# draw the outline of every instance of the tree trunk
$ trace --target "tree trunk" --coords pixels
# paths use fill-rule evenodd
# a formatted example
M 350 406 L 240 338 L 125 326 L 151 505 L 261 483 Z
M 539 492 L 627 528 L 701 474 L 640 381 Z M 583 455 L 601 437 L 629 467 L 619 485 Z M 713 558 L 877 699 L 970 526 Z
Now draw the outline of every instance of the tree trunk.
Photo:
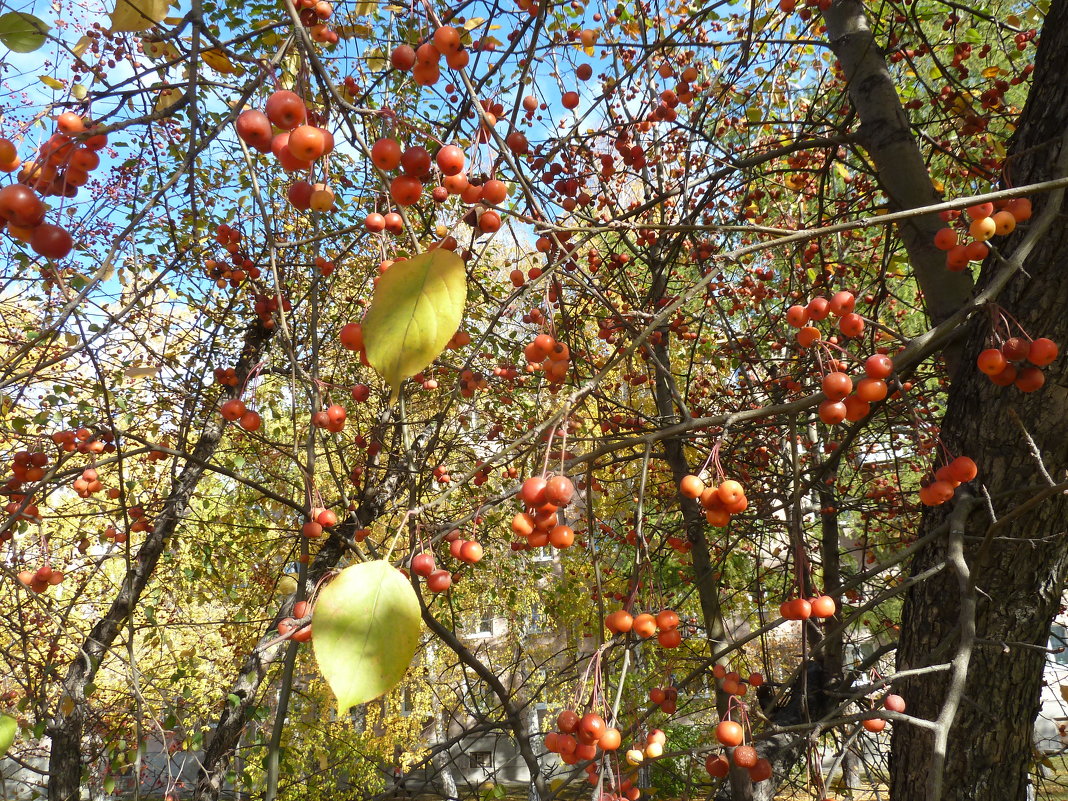
M 448 750 L 441 750 L 434 755 L 432 762 L 437 772 L 441 787 L 442 798 L 451 801 L 459 798 L 457 785 L 452 770 L 452 756 Z M 435 715 L 434 734 L 437 742 L 445 742 L 448 738 L 448 727 L 447 712 L 443 709 L 439 714 Z M 531 782 L 532 788 L 535 783 Z
M 841 782 L 842 790 L 849 799 L 854 798 L 854 791 L 860 790 L 860 770 L 862 759 L 858 747 L 853 744 L 848 744 L 841 763 L 842 777 Z
M 204 429 L 186 465 L 174 481 L 161 511 L 154 521 L 154 530 L 147 535 L 131 564 L 118 593 L 106 615 L 94 625 L 71 666 L 63 683 L 62 697 L 48 730 L 52 738 L 49 762 L 48 796 L 50 801 L 78 801 L 83 784 L 81 755 L 83 733 L 86 716 L 85 688 L 93 681 L 103 659 L 136 608 L 169 539 L 183 518 L 188 503 L 223 435 L 226 423 L 217 413 L 209 413 Z M 247 332 L 237 370 L 239 387 L 243 385 L 249 371 L 258 364 L 273 332 L 256 323 Z M 227 393 L 226 397 L 236 396 L 236 390 Z
M 891 762 L 891 797 L 896 801 L 1021 801 L 1026 798 L 1033 727 L 1046 658 L 1043 650 L 1054 614 L 1058 611 L 1068 567 L 1068 498 L 1060 491 L 1046 491 L 1048 498 L 1036 498 L 1053 482 L 1064 482 L 1068 468 L 1068 401 L 1063 356 L 1045 370 L 1046 386 L 1032 394 L 996 387 L 971 362 L 987 342 L 992 316 L 977 315 L 969 326 L 964 359 L 951 387 L 941 437 L 948 449 L 975 459 L 980 472 L 973 486 L 988 490 L 997 517 L 1014 516 L 991 531 L 985 502 L 980 502 L 965 532 L 964 555 L 977 589 L 976 640 L 947 747 L 941 794 L 934 792 L 939 754 L 932 755 L 933 733 L 910 726 L 895 725 Z M 1033 87 L 1018 126 L 1006 171 L 1016 186 L 1054 177 L 1068 123 L 1068 1 L 1054 0 L 1046 19 L 1037 56 Z M 1063 273 L 1068 257 L 1068 235 L 1062 213 L 997 300 L 1033 337 L 1046 336 L 1064 346 L 1068 339 L 1068 284 Z M 897 661 L 901 670 L 949 660 L 957 649 L 961 592 L 953 571 L 944 571 L 935 578 L 915 586 L 906 596 Z M 941 673 L 903 682 L 900 689 L 912 714 L 935 720 L 946 699 L 951 676 Z M 912 570 L 915 574 L 946 560 L 948 540 L 942 536 L 918 553 Z M 944 521 L 951 510 L 941 507 L 926 512 L 921 529 L 927 533 Z M 999 265 L 988 262 L 978 283 L 981 289 Z M 1035 217 L 1055 198 L 1034 196 Z M 1017 232 L 1004 250 L 1011 253 L 1026 232 Z M 1029 498 L 1042 501 L 1024 507 Z

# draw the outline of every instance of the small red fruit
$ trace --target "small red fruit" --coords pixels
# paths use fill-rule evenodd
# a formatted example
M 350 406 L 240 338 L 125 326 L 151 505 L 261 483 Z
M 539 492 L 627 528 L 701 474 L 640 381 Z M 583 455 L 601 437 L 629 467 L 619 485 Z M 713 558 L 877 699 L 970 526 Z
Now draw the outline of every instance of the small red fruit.
M 548 480 L 545 487 L 544 494 L 545 501 L 559 507 L 567 506 L 571 501 L 574 495 L 574 486 L 571 480 L 565 476 L 554 476 Z
M 653 636 L 656 632 L 656 621 L 652 614 L 644 613 L 634 618 L 632 629 L 637 635 L 643 639 L 647 639 Z
M 413 557 L 411 561 L 411 568 L 414 573 L 423 577 L 428 577 L 436 568 L 435 560 L 433 554 L 424 552 Z
M 239 399 L 234 398 L 224 402 L 220 408 L 220 412 L 225 420 L 232 422 L 239 420 L 246 410 L 245 404 Z
M 1027 357 L 1028 361 L 1039 367 L 1044 367 L 1056 360 L 1059 351 L 1057 344 L 1048 338 L 1041 337 L 1034 340 L 1030 345 Z
M 884 700 L 883 705 L 887 710 L 899 713 L 904 713 L 906 708 L 905 700 L 900 695 L 894 694 L 888 694 Z
M 736 747 L 742 744 L 744 736 L 743 727 L 738 723 L 731 720 L 723 720 L 716 726 L 715 735 L 719 743 L 727 747 Z
M 977 365 L 980 371 L 988 375 L 992 376 L 996 375 L 1005 369 L 1007 362 L 1004 356 L 1000 350 L 995 348 L 989 348 L 982 351 L 977 358 Z

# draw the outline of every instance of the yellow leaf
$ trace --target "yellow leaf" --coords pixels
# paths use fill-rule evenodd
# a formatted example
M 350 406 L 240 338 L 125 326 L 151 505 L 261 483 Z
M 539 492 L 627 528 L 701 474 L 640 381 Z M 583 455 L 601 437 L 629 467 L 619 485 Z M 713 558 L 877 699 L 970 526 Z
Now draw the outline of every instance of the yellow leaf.
M 170 4 L 168 0 L 116 0 L 115 10 L 111 14 L 111 23 L 110 30 L 114 32 L 147 30 L 165 19 Z
M 239 70 L 234 65 L 225 54 L 216 49 L 202 51 L 200 55 L 205 63 L 217 72 L 224 74 L 238 74 Z
M 373 34 L 373 29 L 369 24 L 357 23 L 352 25 L 338 26 L 334 29 L 340 38 L 345 39 L 357 38 L 366 40 L 372 38 Z
M 466 301 L 466 268 L 460 257 L 448 250 L 436 249 L 393 264 L 379 280 L 371 303 L 363 322 L 363 333 L 367 359 L 392 388 L 391 401 L 396 401 L 402 382 L 426 367 L 440 354 L 459 326 Z
M 382 48 L 376 47 L 365 51 L 365 59 L 369 68 L 373 71 L 378 71 L 386 68 L 387 62 L 385 55 Z
M 87 87 L 81 84 L 75 84 L 72 88 L 71 92 L 73 97 L 78 100 L 83 100 L 87 95 Z
M 995 66 L 990 66 L 983 69 L 982 74 L 984 78 L 991 79 L 995 78 L 1001 74 L 1001 70 L 998 66 L 994 65 Z
M 155 60 L 162 61 L 177 61 L 180 57 L 180 53 L 172 43 L 149 37 L 142 37 L 142 42 L 146 55 Z
M 183 96 L 183 92 L 176 88 L 164 88 L 159 93 L 155 107 L 156 112 L 163 112 L 168 110 L 181 100 Z
M 357 16 L 361 16 L 369 14 L 374 8 L 374 0 L 358 0 L 353 13 Z
M 467 20 L 464 24 L 464 28 L 469 31 L 470 31 L 479 26 L 485 22 L 484 18 L 477 17 Z
M 399 570 L 383 559 L 352 565 L 341 571 L 320 593 L 313 612 L 313 649 L 320 671 L 337 697 L 339 712 L 343 713 L 353 706 L 377 698 L 390 690 L 402 680 L 419 646 L 421 627 L 420 605 L 414 589 Z
M 65 84 L 63 82 L 48 76 L 39 76 L 39 80 L 47 86 L 55 90 L 60 90 L 65 88 Z
M 72 54 L 77 57 L 81 56 L 92 42 L 92 39 L 86 36 L 82 36 L 74 46 L 72 49 Z
M 1068 702 L 1068 685 L 1064 684 L 1060 684 L 1059 689 L 1063 699 Z
M 125 377 L 136 380 L 136 379 L 152 377 L 158 372 L 159 368 L 155 366 L 148 367 L 129 367 L 124 372 Z

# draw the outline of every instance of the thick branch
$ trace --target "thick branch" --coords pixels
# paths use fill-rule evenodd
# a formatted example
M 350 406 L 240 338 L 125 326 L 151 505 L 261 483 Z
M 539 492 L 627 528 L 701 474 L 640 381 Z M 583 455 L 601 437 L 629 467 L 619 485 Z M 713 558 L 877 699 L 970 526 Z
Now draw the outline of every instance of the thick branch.
M 275 617 L 246 659 L 228 693 L 210 745 L 206 752 L 193 796 L 196 801 L 219 799 L 226 773 L 242 733 L 256 704 L 260 689 L 270 668 L 283 652 L 285 641 L 278 638 L 276 628 L 277 621 L 291 612 L 297 596 L 295 592 L 283 602 Z M 415 458 L 425 445 L 432 432 L 428 427 L 415 441 L 411 450 L 390 469 L 382 481 L 366 493 L 357 510 L 327 538 L 310 565 L 305 586 L 306 594 L 330 571 L 339 563 L 354 532 L 368 525 L 382 514 L 390 500 L 396 496 Z M 231 704 L 232 697 L 239 699 Z
M 858 139 L 868 152 L 877 169 L 880 182 L 894 208 L 904 210 L 935 204 L 939 199 L 899 98 L 882 52 L 876 43 L 861 2 L 857 0 L 840 0 L 824 13 L 830 46 L 840 62 L 848 83 L 849 96 L 860 120 Z M 931 213 L 900 222 L 899 231 L 910 258 L 916 278 L 924 294 L 928 316 L 936 323 L 946 319 L 966 301 L 972 290 L 972 282 L 967 273 L 946 271 L 944 254 L 933 245 L 934 234 L 943 226 L 937 215 Z
M 149 533 L 134 559 L 107 614 L 94 625 L 69 669 L 63 684 L 63 696 L 49 727 L 52 742 L 49 764 L 48 794 L 50 801 L 79 801 L 81 785 L 81 748 L 85 716 L 85 689 L 94 679 L 102 661 L 137 606 L 168 541 L 185 515 L 186 506 L 224 434 L 226 423 L 218 413 L 211 413 L 189 460 L 174 482 L 161 511 L 154 521 L 154 529 Z M 242 353 L 237 366 L 237 387 L 243 387 L 249 372 L 259 363 L 273 331 L 263 328 L 257 321 L 247 332 Z M 234 397 L 239 390 L 229 390 L 224 397 Z

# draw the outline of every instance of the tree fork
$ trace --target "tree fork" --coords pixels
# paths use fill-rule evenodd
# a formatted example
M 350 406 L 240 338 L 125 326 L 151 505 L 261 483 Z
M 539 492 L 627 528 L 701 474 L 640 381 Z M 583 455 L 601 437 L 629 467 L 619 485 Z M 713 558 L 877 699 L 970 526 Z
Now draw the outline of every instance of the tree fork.
M 93 627 L 68 670 L 57 711 L 47 729 L 51 739 L 48 779 L 48 801 L 78 801 L 82 784 L 82 739 L 86 715 L 85 689 L 94 679 L 102 661 L 132 614 L 151 578 L 168 540 L 175 532 L 191 496 L 206 470 L 206 465 L 222 439 L 227 424 L 216 410 L 212 409 L 190 459 L 174 481 L 161 511 L 123 579 L 122 584 L 107 613 Z M 237 385 L 223 393 L 223 400 L 236 397 L 253 369 L 258 365 L 274 332 L 256 321 L 246 332 L 240 358 L 236 367 Z
M 225 702 L 201 767 L 193 795 L 194 801 L 213 801 L 220 796 L 226 772 L 244 729 L 248 723 L 260 689 L 271 667 L 283 651 L 284 642 L 278 642 L 276 622 L 292 612 L 298 594 L 293 593 L 283 601 L 273 620 L 243 663 L 234 682 L 226 695 L 238 698 L 236 703 Z M 429 425 L 416 439 L 411 449 L 389 469 L 384 480 L 371 491 L 366 490 L 358 509 L 333 531 L 316 554 L 309 567 L 305 590 L 306 597 L 324 576 L 334 568 L 348 551 L 347 544 L 357 529 L 364 527 L 380 516 L 388 503 L 400 489 L 414 457 L 430 438 L 433 428 Z M 384 417 L 391 413 L 387 408 Z

